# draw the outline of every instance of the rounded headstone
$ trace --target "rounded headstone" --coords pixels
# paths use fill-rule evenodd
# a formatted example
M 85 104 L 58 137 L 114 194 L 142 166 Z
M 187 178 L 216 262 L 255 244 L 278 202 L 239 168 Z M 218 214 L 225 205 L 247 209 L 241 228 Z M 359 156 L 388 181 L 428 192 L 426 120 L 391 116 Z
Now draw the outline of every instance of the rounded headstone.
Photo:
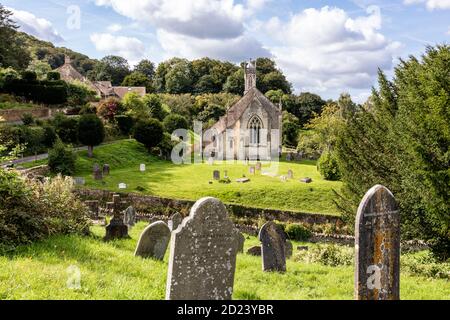
M 262 244 L 262 249 L 263 271 L 269 271 L 286 272 L 286 261 L 285 250 L 286 236 L 284 232 L 278 225 L 271 221 L 269 221 L 263 225 L 259 233 L 258 238 Z
M 162 221 L 156 221 L 145 228 L 140 237 L 135 251 L 135 256 L 140 256 L 144 258 L 152 258 L 156 259 L 161 260 L 163 259 L 169 243 L 170 237 L 170 231 L 168 226 Z

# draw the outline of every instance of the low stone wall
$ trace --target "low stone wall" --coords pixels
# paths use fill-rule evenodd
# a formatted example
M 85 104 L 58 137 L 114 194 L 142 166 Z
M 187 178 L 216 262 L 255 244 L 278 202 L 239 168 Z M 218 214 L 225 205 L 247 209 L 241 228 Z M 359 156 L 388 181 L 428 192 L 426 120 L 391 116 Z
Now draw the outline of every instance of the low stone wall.
M 105 206 L 107 202 L 111 201 L 112 195 L 116 193 L 120 194 L 122 198 L 136 209 L 140 216 L 164 216 L 168 217 L 176 212 L 180 212 L 183 216 L 187 216 L 195 201 L 187 200 L 165 198 L 154 196 L 131 193 L 123 193 L 104 190 L 82 188 L 75 191 L 83 200 L 100 200 L 101 206 Z M 339 217 L 326 215 L 279 210 L 263 209 L 231 204 L 226 204 L 227 209 L 233 217 L 241 219 L 247 219 L 256 220 L 260 218 L 267 220 L 277 220 L 285 222 L 293 222 L 311 224 L 324 224 L 343 225 L 342 221 Z
M 28 113 L 32 114 L 34 118 L 47 118 L 51 116 L 52 112 L 50 108 L 40 107 L 36 107 L 36 108 L 14 109 L 12 109 L 0 110 L 0 122 L 13 122 L 20 121 L 23 115 L 27 113 Z
M 24 169 L 19 171 L 21 175 L 31 178 L 32 178 L 36 176 L 46 176 L 49 174 L 50 170 L 48 166 L 49 165 L 42 165 L 34 167 L 28 169 Z

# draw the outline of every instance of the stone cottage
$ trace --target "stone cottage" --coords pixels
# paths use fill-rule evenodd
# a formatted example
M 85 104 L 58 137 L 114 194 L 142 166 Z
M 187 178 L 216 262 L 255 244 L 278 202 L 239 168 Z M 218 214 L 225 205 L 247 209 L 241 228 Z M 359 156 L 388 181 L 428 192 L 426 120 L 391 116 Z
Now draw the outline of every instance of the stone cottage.
M 208 152 L 213 156 L 224 159 L 257 160 L 270 160 L 273 155 L 281 151 L 282 107 L 281 103 L 275 105 L 262 93 L 256 88 L 256 62 L 251 61 L 245 64 L 244 69 L 245 90 L 242 98 L 227 110 L 227 113 L 204 134 L 205 155 L 209 156 Z

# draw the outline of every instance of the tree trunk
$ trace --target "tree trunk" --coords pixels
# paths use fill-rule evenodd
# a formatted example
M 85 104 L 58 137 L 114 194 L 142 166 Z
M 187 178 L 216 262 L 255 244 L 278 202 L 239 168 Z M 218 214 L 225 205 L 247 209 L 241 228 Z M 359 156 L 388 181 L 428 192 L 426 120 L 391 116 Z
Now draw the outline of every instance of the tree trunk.
M 88 146 L 88 157 L 91 158 L 92 158 L 93 154 L 93 146 Z

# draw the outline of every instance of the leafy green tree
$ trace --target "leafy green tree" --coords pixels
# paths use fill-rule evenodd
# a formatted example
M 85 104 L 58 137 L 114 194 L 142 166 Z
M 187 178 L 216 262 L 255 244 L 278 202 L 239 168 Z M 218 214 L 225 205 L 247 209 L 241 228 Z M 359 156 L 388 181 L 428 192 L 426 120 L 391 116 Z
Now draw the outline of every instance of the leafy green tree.
M 52 173 L 60 173 L 64 175 L 69 176 L 73 175 L 75 171 L 76 154 L 72 148 L 67 146 L 59 139 L 55 143 L 52 149 L 49 150 L 48 161 L 48 165 Z
M 78 141 L 78 120 L 73 117 L 68 117 L 61 113 L 55 115 L 52 121 L 58 136 L 64 143 L 76 144 Z
M 282 140 L 284 145 L 289 146 L 297 146 L 299 127 L 296 123 L 288 121 L 283 123 Z
M 96 64 L 90 76 L 95 80 L 102 81 L 106 81 L 110 80 L 114 86 L 118 86 L 122 83 L 126 76 L 131 73 L 129 65 L 126 59 L 118 56 L 110 55 L 101 59 L 99 63 Z
M 174 94 L 187 93 L 191 91 L 192 77 L 190 65 L 187 60 L 182 60 L 172 66 L 165 76 L 166 92 Z
M 43 61 L 37 60 L 33 60 L 29 65 L 27 69 L 27 70 L 32 71 L 36 73 L 38 79 L 41 80 L 46 79 L 47 74 L 52 71 L 52 70 L 49 64 Z
M 125 77 L 121 84 L 122 86 L 135 87 L 145 87 L 147 92 L 149 93 L 154 91 L 153 85 L 151 80 L 144 74 L 140 72 L 136 71 L 134 71 Z
M 138 142 L 143 144 L 150 152 L 153 147 L 155 147 L 162 141 L 163 137 L 164 130 L 163 126 L 159 120 L 153 119 L 146 120 L 141 120 L 137 122 L 134 128 L 134 137 Z
M 301 125 L 305 125 L 315 114 L 320 114 L 323 107 L 326 103 L 319 95 L 310 93 L 309 92 L 305 92 L 294 98 L 294 100 L 286 105 L 285 109 L 299 118 Z
M 155 67 L 154 63 L 149 60 L 145 59 L 143 59 L 135 66 L 133 71 L 136 72 L 138 72 L 144 74 L 148 79 L 152 80 L 155 75 Z
M 145 119 L 150 117 L 150 109 L 144 104 L 143 99 L 138 93 L 134 92 L 129 92 L 123 97 L 122 101 L 123 107 L 127 110 L 126 113 L 132 116 L 136 119 Z
M 143 104 L 145 105 L 149 112 L 150 116 L 151 117 L 157 119 L 161 121 L 164 119 L 167 114 L 163 108 L 162 102 L 160 97 L 156 94 L 146 94 L 142 99 Z
M 17 33 L 18 26 L 11 18 L 13 13 L 0 4 L 0 43 L 3 45 L 0 45 L 0 67 L 6 68 L 11 67 L 17 70 L 21 71 L 26 69 L 31 59 L 29 51 L 26 48 L 24 41 L 19 37 L 17 37 L 18 31 Z
M 225 83 L 223 88 L 225 92 L 231 93 L 239 95 L 243 95 L 245 87 L 244 76 L 244 72 L 242 68 L 240 68 L 229 76 L 228 77 Z
M 175 130 L 180 129 L 188 129 L 189 124 L 187 120 L 183 116 L 175 114 L 170 114 L 164 119 L 163 124 L 166 131 L 170 134 L 172 134 Z
M 88 156 L 90 159 L 93 155 L 93 151 L 94 147 L 102 143 L 104 139 L 105 135 L 105 131 L 103 123 L 100 118 L 93 114 L 85 114 L 80 117 L 78 124 L 78 140 L 83 144 L 88 146 Z

